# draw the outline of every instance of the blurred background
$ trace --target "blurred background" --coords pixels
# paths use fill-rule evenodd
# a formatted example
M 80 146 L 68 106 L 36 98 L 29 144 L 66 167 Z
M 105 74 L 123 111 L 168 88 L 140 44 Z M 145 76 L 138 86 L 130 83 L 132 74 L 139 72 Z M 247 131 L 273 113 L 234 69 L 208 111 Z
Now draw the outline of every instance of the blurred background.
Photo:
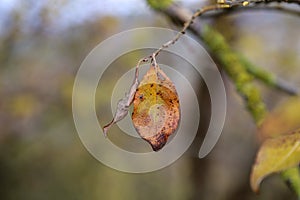
M 155 172 L 143 174 L 132 174 L 124 173 L 108 168 L 92 157 L 81 143 L 74 126 L 72 115 L 72 89 L 74 79 L 82 61 L 95 46 L 108 37 L 121 31 L 139 27 L 153 26 L 177 29 L 168 19 L 152 11 L 144 0 L 103 0 L 99 1 L 87 0 L 42 0 L 38 1 L 28 0 L 1 0 L 0 6 L 0 199 L 167 199 L 214 199 L 218 200 L 233 199 L 295 199 L 292 193 L 278 175 L 272 176 L 264 181 L 259 195 L 254 194 L 250 189 L 249 176 L 258 146 L 255 135 L 256 127 L 244 107 L 242 99 L 238 96 L 228 78 L 224 76 L 228 97 L 228 103 L 226 123 L 221 137 L 213 151 L 205 159 L 198 159 L 197 154 L 209 122 L 210 112 L 210 102 L 205 85 L 199 79 L 199 87 L 195 90 L 200 103 L 201 117 L 200 126 L 196 140 L 184 155 L 172 165 Z M 255 10 L 207 19 L 227 38 L 233 48 L 258 65 L 270 70 L 296 85 L 300 88 L 300 21 L 300 17 L 272 11 Z M 117 80 L 113 72 L 121 69 L 125 72 L 134 66 L 142 54 L 130 54 L 126 58 L 113 64 L 107 74 L 105 91 L 111 94 L 113 86 Z M 288 98 L 284 93 L 268 88 L 258 83 L 269 110 Z M 192 10 L 208 2 L 192 0 L 178 2 Z M 102 97 L 97 99 L 97 110 L 110 106 L 110 99 L 107 95 L 102 102 Z M 106 109 L 105 120 L 99 122 L 103 126 L 112 116 L 111 109 Z M 114 132 L 115 136 L 123 132 Z

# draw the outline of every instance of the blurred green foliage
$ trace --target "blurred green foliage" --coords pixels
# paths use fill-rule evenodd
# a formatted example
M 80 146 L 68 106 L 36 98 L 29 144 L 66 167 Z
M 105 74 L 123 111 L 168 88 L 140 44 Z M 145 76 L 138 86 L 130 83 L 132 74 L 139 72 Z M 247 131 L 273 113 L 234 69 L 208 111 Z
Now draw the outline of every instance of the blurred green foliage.
M 147 0 L 147 2 L 152 8 L 157 9 L 163 9 L 169 6 L 173 1 L 174 0 Z

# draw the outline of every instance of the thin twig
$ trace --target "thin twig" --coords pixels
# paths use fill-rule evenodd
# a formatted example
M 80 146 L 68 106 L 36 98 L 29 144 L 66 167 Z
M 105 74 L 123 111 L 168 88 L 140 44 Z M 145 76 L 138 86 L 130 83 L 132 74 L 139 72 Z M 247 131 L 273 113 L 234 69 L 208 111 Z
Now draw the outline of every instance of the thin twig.
M 237 7 L 220 11 L 221 12 L 215 12 L 205 13 L 203 16 L 202 14 L 202 18 L 214 18 L 219 17 L 230 14 L 235 13 L 243 12 L 248 11 L 262 11 L 260 10 L 267 11 L 274 11 L 292 15 L 300 17 L 300 10 L 290 8 L 278 5 L 262 5 L 260 6 L 256 5 L 258 6 L 253 6 Z
M 138 80 L 139 70 L 138 70 L 140 65 L 142 64 L 140 63 L 146 63 L 150 60 L 146 57 L 141 59 L 140 59 L 137 64 L 136 66 L 135 73 L 135 78 L 134 82 Z
M 182 35 L 184 35 L 186 31 L 194 21 L 196 17 L 200 16 L 201 15 L 206 12 L 214 10 L 222 9 L 226 8 L 230 8 L 230 5 L 224 4 L 215 4 L 217 5 L 212 5 L 206 6 L 201 9 L 197 10 L 192 16 L 189 21 L 186 22 L 180 32 L 178 32 L 174 38 L 169 41 L 165 43 L 158 49 L 154 52 L 153 56 L 155 56 L 155 57 L 163 50 L 176 43 Z
M 211 6 L 207 6 L 201 9 L 196 11 L 194 14 L 190 11 L 176 4 L 172 4 L 170 7 L 163 11 L 167 15 L 176 22 L 180 22 L 184 25 L 180 32 L 176 35 L 169 41 L 164 44 L 151 55 L 150 58 L 155 55 L 156 56 L 163 50 L 167 48 L 171 45 L 176 43 L 180 37 L 184 34 L 184 32 L 188 29 L 198 37 L 202 37 L 201 23 L 195 18 L 198 16 L 210 13 L 207 11 L 213 11 L 217 10 L 230 11 L 240 7 L 238 5 L 245 8 L 255 8 L 251 5 L 245 5 L 244 1 L 241 1 L 230 4 L 231 5 L 225 4 L 219 4 Z M 299 90 L 295 86 L 288 82 L 281 79 L 275 75 L 271 73 L 261 69 L 260 71 L 264 71 L 264 72 L 268 73 L 268 77 L 272 76 L 272 86 L 281 90 L 285 92 L 290 95 L 299 95 Z M 251 69 L 253 69 L 253 64 L 250 62 L 244 59 L 244 64 L 248 71 L 250 73 L 257 78 L 269 84 L 268 81 L 264 80 L 265 77 L 262 78 L 256 74 L 257 70 L 253 71 L 254 70 L 249 70 L 249 65 L 251 65 Z M 260 3 L 264 1 L 252 1 L 250 2 Z M 255 66 L 255 70 L 259 68 Z M 222 6 L 227 5 L 224 7 Z
M 300 0 L 219 0 L 217 4 L 213 5 L 204 6 L 203 8 L 197 10 L 190 18 L 190 19 L 185 22 L 183 27 L 175 36 L 175 37 L 165 43 L 158 49 L 154 52 L 155 57 L 163 50 L 176 43 L 182 35 L 184 35 L 187 29 L 193 24 L 195 19 L 203 14 L 208 12 L 211 11 L 222 10 L 226 10 L 238 7 L 247 7 L 254 4 L 265 3 L 277 2 L 278 3 L 284 2 L 285 3 L 295 3 L 300 5 Z
M 245 2 L 248 2 L 249 4 L 256 3 L 289 3 L 300 4 L 300 0 L 223 0 L 219 1 L 222 2 L 233 5 L 238 5 L 245 4 Z

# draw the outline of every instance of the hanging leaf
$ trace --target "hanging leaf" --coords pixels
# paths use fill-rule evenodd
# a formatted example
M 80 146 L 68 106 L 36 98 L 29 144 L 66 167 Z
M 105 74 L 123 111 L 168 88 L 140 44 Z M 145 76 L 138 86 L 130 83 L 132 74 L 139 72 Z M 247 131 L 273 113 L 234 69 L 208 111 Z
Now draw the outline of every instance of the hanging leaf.
M 117 108 L 117 109 L 113 118 L 111 122 L 103 127 L 103 131 L 105 136 L 107 136 L 107 133 L 108 131 L 111 127 L 113 125 L 124 118 L 128 113 L 129 109 L 129 107 L 131 104 L 135 94 L 137 88 L 139 83 L 137 78 L 135 78 L 134 82 L 132 85 L 128 94 L 125 94 L 125 97 L 118 101 Z
M 280 105 L 266 117 L 263 123 L 259 129 L 258 134 L 260 141 L 264 141 L 266 139 L 271 138 L 275 138 L 279 136 L 284 134 L 288 134 L 292 131 L 300 127 L 300 98 L 298 97 L 293 97 L 295 98 L 290 98 L 282 104 Z
M 129 106 L 131 105 L 135 95 L 137 89 L 139 84 L 138 77 L 139 71 L 139 67 L 141 63 L 148 62 L 148 58 L 144 58 L 140 60 L 139 60 L 136 66 L 135 73 L 133 84 L 132 84 L 128 93 L 125 93 L 125 97 L 118 101 L 117 108 L 117 109 L 113 118 L 112 121 L 103 127 L 103 132 L 106 138 L 108 130 L 116 123 L 121 120 L 127 115 L 129 110 Z
M 170 79 L 166 75 L 159 67 L 158 65 L 153 66 L 151 65 L 149 70 L 143 78 L 136 92 L 133 103 L 134 105 L 134 110 L 132 114 L 132 118 L 134 126 L 137 131 L 141 137 L 145 140 L 150 143 L 154 151 L 160 150 L 166 143 L 169 136 L 177 129 L 180 117 L 180 109 L 178 96 L 174 85 Z
M 251 186 L 254 192 L 258 192 L 260 183 L 264 178 L 272 173 L 279 172 L 299 165 L 300 161 L 300 128 L 298 130 L 288 135 L 284 135 L 276 138 L 271 139 L 267 139 L 262 145 L 257 155 L 256 161 L 252 169 L 251 178 Z

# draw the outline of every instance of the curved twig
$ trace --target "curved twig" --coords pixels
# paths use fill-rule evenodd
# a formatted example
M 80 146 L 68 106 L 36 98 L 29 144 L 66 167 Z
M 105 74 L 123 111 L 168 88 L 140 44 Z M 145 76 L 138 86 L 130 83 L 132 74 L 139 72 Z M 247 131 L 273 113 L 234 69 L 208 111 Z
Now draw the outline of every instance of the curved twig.
M 292 3 L 296 3 L 300 5 L 300 0 L 261 0 L 239 1 L 241 0 L 228 1 L 220 0 L 218 4 L 214 5 L 206 6 L 198 10 L 194 13 L 176 4 L 173 4 L 164 10 L 162 11 L 173 21 L 180 24 L 183 24 L 183 27 L 172 39 L 165 43 L 150 56 L 148 57 L 156 56 L 163 50 L 176 43 L 185 32 L 188 29 L 197 36 L 202 39 L 202 26 L 200 22 L 197 18 L 199 16 L 205 16 L 213 11 L 229 12 L 240 9 L 252 9 L 256 8 L 259 3 L 281 2 Z M 290 95 L 299 95 L 299 91 L 297 87 L 294 86 L 286 81 L 284 81 L 272 73 L 262 69 L 254 65 L 250 62 L 243 58 L 241 61 L 244 66 L 250 74 L 272 87 L 279 89 L 285 92 Z M 268 8 L 275 9 L 275 7 L 263 7 L 266 9 Z M 263 72 L 265 76 L 261 76 Z

